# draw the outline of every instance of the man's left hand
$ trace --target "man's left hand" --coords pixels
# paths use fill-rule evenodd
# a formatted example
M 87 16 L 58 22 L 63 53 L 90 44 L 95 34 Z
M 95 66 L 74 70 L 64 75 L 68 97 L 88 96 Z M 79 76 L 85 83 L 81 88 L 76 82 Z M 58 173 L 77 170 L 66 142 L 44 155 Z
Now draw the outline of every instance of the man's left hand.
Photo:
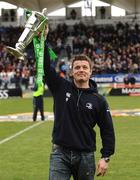
M 97 165 L 97 176 L 104 176 L 105 175 L 108 168 L 108 164 L 103 158 L 101 159 L 100 159 Z

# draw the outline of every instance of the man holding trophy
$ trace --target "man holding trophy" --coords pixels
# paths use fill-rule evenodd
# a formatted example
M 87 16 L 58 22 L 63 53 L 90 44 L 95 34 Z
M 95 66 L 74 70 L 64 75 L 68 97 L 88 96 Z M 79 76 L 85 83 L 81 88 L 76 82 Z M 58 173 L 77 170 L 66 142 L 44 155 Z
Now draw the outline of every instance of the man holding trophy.
M 104 97 L 98 94 L 97 87 L 96 83 L 90 79 L 92 72 L 92 67 L 90 58 L 82 54 L 75 56 L 72 60 L 71 70 L 72 78 L 72 82 L 65 79 L 59 76 L 51 65 L 50 61 L 50 57 L 47 45 L 45 44 L 44 62 L 44 66 L 45 80 L 53 96 L 54 102 L 54 126 L 52 136 L 52 151 L 50 157 L 50 163 L 49 180 L 70 180 L 71 176 L 73 176 L 74 180 L 94 180 L 95 171 L 97 170 L 97 176 L 104 176 L 107 172 L 110 156 L 114 154 L 115 148 L 115 136 L 112 119 L 107 101 Z M 101 158 L 97 164 L 97 168 L 95 166 L 95 158 L 94 153 L 96 150 L 96 134 L 94 128 L 97 123 L 100 130 L 101 140 L 102 144 L 101 153 Z
M 95 125 L 97 124 L 100 130 L 101 137 L 102 143 L 101 154 L 101 158 L 97 165 L 97 176 L 103 176 L 106 174 L 108 167 L 108 163 L 110 159 L 110 156 L 114 154 L 115 148 L 115 136 L 112 119 L 106 99 L 102 96 L 98 94 L 97 87 L 96 83 L 90 79 L 92 72 L 91 60 L 87 56 L 83 55 L 79 55 L 75 56 L 72 60 L 72 74 L 73 78 L 72 82 L 69 81 L 61 77 L 57 74 L 55 70 L 50 64 L 50 50 L 44 42 L 46 37 L 48 33 L 47 21 L 44 20 L 44 27 L 42 24 L 43 20 L 37 28 L 35 25 L 35 29 L 42 29 L 41 30 L 41 36 L 37 37 L 38 32 L 33 30 L 30 26 L 27 25 L 27 33 L 24 34 L 23 39 L 16 44 L 16 54 L 15 49 L 10 51 L 19 57 L 22 55 L 25 48 L 29 42 L 36 36 L 34 43 L 37 62 L 37 82 L 38 86 L 43 80 L 43 75 L 45 78 L 45 80 L 52 94 L 54 101 L 54 124 L 52 136 L 52 151 L 50 157 L 49 180 L 70 180 L 71 176 L 73 176 L 74 180 L 94 180 L 95 170 L 96 172 L 95 162 L 95 158 L 94 153 L 96 150 L 96 134 L 94 130 Z M 35 15 L 32 22 L 35 24 Z M 30 34 L 31 38 L 26 34 Z
M 49 180 L 70 180 L 71 176 L 73 176 L 74 180 L 94 180 L 94 175 L 97 170 L 97 176 L 103 176 L 106 174 L 111 155 L 113 155 L 115 150 L 115 134 L 113 126 L 113 123 L 108 104 L 105 98 L 98 94 L 97 87 L 96 83 L 90 79 L 92 72 L 92 66 L 90 58 L 82 54 L 76 56 L 72 58 L 71 70 L 72 78 L 72 82 L 65 79 L 61 77 L 56 73 L 55 69 L 51 66 L 49 49 L 45 42 L 44 64 L 44 68 L 45 80 L 52 94 L 54 101 L 54 124 L 52 136 L 52 151 L 50 157 Z M 94 153 L 96 150 L 96 134 L 94 128 L 97 123 L 100 130 L 101 141 L 102 143 L 101 154 L 101 158 L 98 162 L 96 168 L 95 162 L 95 158 Z M 48 32 L 48 27 L 46 30 L 46 35 Z

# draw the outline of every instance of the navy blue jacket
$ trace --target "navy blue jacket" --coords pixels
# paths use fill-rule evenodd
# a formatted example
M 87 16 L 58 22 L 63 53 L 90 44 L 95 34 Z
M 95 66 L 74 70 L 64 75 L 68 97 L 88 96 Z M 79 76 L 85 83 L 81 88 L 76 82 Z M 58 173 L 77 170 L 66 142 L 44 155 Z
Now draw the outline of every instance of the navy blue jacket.
M 95 132 L 93 128 L 94 128 L 97 123 L 98 127 L 99 125 L 102 142 L 103 147 L 101 150 L 102 157 L 108 157 L 114 153 L 115 142 L 115 138 L 112 120 L 108 106 L 107 102 L 106 102 L 105 98 L 97 93 L 97 87 L 94 81 L 90 80 L 90 88 L 86 89 L 80 89 L 76 87 L 74 83 L 62 78 L 56 73 L 55 69 L 50 66 L 50 59 L 47 51 L 45 48 L 45 57 L 44 68 L 45 72 L 46 82 L 53 96 L 54 100 L 54 118 L 53 139 L 52 138 L 53 143 L 66 147 L 73 150 L 91 152 L 96 150 L 96 136 Z

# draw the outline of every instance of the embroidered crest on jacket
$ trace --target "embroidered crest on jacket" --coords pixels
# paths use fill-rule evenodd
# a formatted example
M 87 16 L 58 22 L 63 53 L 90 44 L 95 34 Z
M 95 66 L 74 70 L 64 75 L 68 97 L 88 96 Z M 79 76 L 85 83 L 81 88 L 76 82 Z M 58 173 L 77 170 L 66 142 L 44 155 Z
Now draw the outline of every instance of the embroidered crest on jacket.
M 67 92 L 66 93 L 66 103 L 68 101 L 71 96 L 71 93 Z
M 90 102 L 86 103 L 86 107 L 89 109 L 93 109 L 93 107 L 92 103 L 88 103 Z

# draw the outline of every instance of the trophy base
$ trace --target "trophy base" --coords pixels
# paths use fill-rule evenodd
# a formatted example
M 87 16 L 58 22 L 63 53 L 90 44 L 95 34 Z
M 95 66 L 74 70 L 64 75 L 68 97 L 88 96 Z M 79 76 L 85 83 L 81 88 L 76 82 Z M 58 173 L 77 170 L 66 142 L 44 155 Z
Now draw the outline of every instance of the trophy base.
M 18 50 L 14 48 L 8 46 L 7 49 L 8 52 L 13 55 L 19 59 L 24 60 L 24 54 Z

